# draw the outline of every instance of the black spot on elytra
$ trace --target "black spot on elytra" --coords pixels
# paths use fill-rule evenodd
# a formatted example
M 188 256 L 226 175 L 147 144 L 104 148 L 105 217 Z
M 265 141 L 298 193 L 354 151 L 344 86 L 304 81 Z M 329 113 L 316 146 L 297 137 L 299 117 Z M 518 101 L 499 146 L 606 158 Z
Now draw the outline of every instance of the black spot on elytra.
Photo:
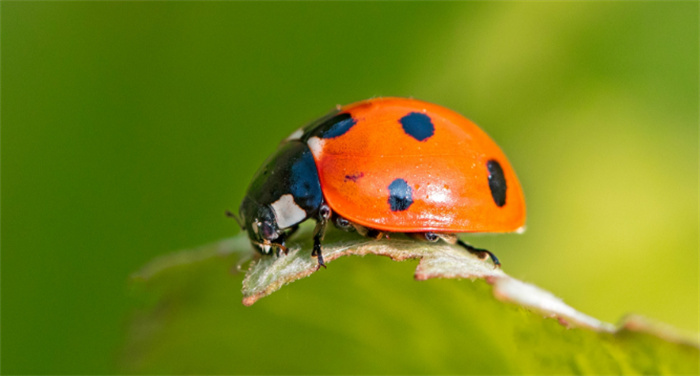
M 489 186 L 493 199 L 497 206 L 501 207 L 505 205 L 506 201 L 506 194 L 507 186 L 504 175 L 503 171 L 499 163 L 495 160 L 489 160 L 487 163 L 487 167 L 489 174 L 488 176 Z
M 412 189 L 405 180 L 400 178 L 396 179 L 388 186 L 390 194 L 388 202 L 392 211 L 404 211 L 408 209 L 413 203 L 412 194 Z
M 361 172 L 354 174 L 345 176 L 345 181 L 349 181 L 356 182 L 361 178 L 364 177 L 364 173 L 362 172 Z
M 412 137 L 419 141 L 424 141 L 434 135 L 434 125 L 433 125 L 430 117 L 422 113 L 416 112 L 411 112 L 399 120 L 405 132 Z
M 320 137 L 325 139 L 339 137 L 347 132 L 356 124 L 356 120 L 348 113 L 341 113 L 329 119 L 323 124 L 319 127 L 321 131 Z

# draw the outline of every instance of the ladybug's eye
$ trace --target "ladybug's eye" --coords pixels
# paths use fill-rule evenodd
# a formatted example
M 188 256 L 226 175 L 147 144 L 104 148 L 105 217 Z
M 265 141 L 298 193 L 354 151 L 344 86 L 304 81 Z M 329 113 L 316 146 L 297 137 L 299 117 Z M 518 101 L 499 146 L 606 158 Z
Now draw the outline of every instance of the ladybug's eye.
M 270 223 L 265 221 L 266 222 L 263 222 L 261 227 L 262 235 L 264 239 L 273 240 L 277 238 L 278 234 Z

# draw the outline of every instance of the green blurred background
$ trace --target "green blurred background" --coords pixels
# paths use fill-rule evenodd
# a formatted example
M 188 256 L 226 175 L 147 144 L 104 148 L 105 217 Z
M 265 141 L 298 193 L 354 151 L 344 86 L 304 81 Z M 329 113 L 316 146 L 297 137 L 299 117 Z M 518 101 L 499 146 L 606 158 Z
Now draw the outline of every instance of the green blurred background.
M 611 323 L 633 311 L 697 334 L 700 329 L 698 106 L 699 7 L 697 2 L 464 2 L 460 3 L 146 2 L 1 2 L 2 95 L 2 372 L 25 374 L 117 373 L 128 313 L 133 303 L 127 295 L 128 276 L 155 256 L 232 236 L 239 230 L 222 212 L 237 207 L 252 174 L 284 136 L 335 106 L 375 96 L 411 96 L 447 106 L 474 120 L 502 146 L 523 182 L 528 205 L 528 230 L 525 235 L 471 236 L 469 240 L 498 254 L 507 273 L 552 291 L 574 307 Z M 305 287 L 321 297 L 329 292 L 311 278 Z M 240 307 L 249 321 L 265 306 L 263 301 L 250 308 Z M 377 296 L 351 297 L 371 307 Z M 241 293 L 233 290 L 228 297 L 237 303 Z

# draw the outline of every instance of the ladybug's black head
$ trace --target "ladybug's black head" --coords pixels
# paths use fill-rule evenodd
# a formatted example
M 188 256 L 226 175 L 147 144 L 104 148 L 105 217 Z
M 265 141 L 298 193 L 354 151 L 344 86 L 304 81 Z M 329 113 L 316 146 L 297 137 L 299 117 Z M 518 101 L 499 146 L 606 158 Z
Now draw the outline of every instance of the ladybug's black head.
M 281 232 L 278 226 L 273 212 L 270 206 L 260 204 L 246 196 L 242 203 L 239 211 L 242 222 L 242 225 L 247 232 L 252 245 L 255 249 L 264 254 L 270 254 L 274 248 L 273 244 L 280 236 Z
M 242 225 L 247 232 L 252 244 L 263 254 L 268 254 L 277 249 L 283 249 L 286 236 L 286 230 L 295 226 L 309 218 L 317 216 L 319 208 L 323 202 L 323 197 L 315 163 L 310 150 L 305 143 L 298 141 L 290 141 L 282 144 L 278 149 L 263 165 L 256 173 L 247 191 L 239 211 L 242 221 Z

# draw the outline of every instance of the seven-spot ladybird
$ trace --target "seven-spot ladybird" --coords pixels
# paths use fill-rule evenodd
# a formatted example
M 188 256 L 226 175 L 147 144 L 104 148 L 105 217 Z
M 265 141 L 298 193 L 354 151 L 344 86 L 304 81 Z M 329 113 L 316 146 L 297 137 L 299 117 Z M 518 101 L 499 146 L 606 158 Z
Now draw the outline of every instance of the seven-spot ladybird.
M 353 230 L 365 236 L 378 239 L 393 231 L 431 242 L 442 240 L 452 244 L 458 244 L 483 258 L 489 255 L 496 266 L 500 265 L 498 259 L 489 251 L 472 247 L 456 237 L 457 232 L 510 232 L 524 229 L 525 205 L 522 189 L 513 169 L 502 151 L 479 127 L 459 114 L 443 107 L 414 99 L 396 98 L 376 98 L 343 106 L 291 134 L 256 173 L 239 210 L 241 226 L 245 228 L 253 246 L 263 254 L 286 252 L 285 241 L 298 229 L 298 225 L 308 219 L 317 221 L 312 255 L 317 257 L 319 266 L 324 266 L 321 244 L 328 221 L 345 230 Z

